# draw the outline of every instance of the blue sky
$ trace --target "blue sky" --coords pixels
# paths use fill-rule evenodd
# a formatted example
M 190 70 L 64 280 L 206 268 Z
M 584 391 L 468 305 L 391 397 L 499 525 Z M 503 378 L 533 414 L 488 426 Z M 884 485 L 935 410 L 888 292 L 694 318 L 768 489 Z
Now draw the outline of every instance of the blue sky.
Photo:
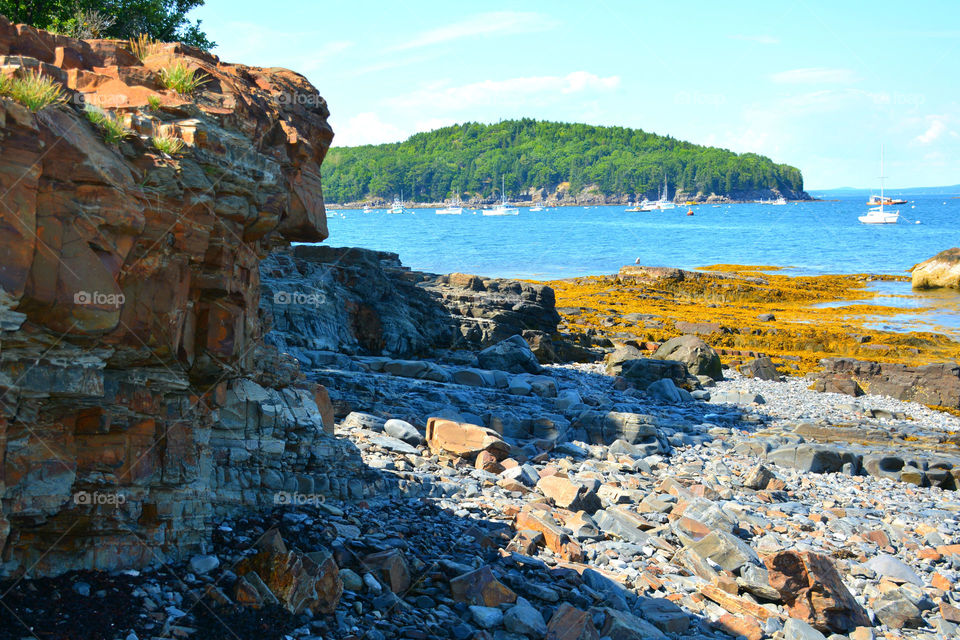
M 401 140 L 415 132 L 464 121 L 494 122 L 501 119 L 521 117 L 635 127 L 698 143 L 760 153 L 801 168 L 808 189 L 877 185 L 880 143 L 885 144 L 888 187 L 960 184 L 960 3 L 955 0 L 906 2 L 764 1 L 657 2 L 616 0 L 521 2 L 392 1 L 314 2 L 279 0 L 211 0 L 192 14 L 219 45 L 214 51 L 226 62 L 288 67 L 306 75 L 329 103 L 338 146 Z

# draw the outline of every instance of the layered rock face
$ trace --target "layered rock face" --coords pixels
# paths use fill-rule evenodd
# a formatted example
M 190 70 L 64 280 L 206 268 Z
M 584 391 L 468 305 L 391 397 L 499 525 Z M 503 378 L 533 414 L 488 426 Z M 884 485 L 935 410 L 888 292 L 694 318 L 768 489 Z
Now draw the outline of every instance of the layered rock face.
M 263 344 L 258 263 L 270 249 L 296 241 L 320 241 L 327 236 L 319 169 L 332 138 L 325 102 L 304 78 L 292 72 L 221 63 L 216 57 L 178 44 L 163 45 L 141 62 L 118 41 L 77 41 L 0 19 L 0 75 L 37 71 L 61 84 L 68 101 L 33 112 L 10 99 L 0 98 L 0 341 L 0 544 L 3 575 L 26 569 L 37 575 L 77 568 L 125 568 L 178 557 L 206 541 L 212 515 L 241 506 L 263 506 L 278 490 L 325 491 L 343 496 L 360 489 L 338 478 L 338 468 L 348 477 L 360 464 L 352 451 L 326 435 L 333 422 L 324 388 L 304 381 L 294 360 Z M 132 134 L 115 147 L 84 116 L 83 104 L 96 104 L 125 122 Z M 163 88 L 160 71 L 177 63 L 209 76 L 189 98 Z M 152 148 L 151 136 L 176 137 L 185 145 L 174 159 Z
M 274 321 L 266 340 L 284 352 L 292 354 L 305 365 L 326 365 L 330 350 L 345 354 L 405 357 L 428 355 L 439 350 L 483 348 L 527 331 L 539 335 L 555 334 L 559 320 L 553 291 L 549 286 L 462 274 L 437 275 L 410 270 L 402 265 L 397 254 L 354 248 L 301 246 L 271 255 L 261 266 L 262 305 Z

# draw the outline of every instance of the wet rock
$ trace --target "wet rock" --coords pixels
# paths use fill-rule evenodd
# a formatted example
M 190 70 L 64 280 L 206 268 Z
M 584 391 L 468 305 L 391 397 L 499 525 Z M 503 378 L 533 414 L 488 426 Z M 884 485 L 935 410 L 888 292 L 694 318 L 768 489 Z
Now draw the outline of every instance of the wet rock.
M 849 592 L 832 561 L 826 556 L 810 552 L 783 551 L 764 558 L 769 573 L 770 585 L 778 590 L 791 616 L 810 624 L 819 630 L 826 632 L 846 633 L 859 626 L 871 626 L 866 613 Z

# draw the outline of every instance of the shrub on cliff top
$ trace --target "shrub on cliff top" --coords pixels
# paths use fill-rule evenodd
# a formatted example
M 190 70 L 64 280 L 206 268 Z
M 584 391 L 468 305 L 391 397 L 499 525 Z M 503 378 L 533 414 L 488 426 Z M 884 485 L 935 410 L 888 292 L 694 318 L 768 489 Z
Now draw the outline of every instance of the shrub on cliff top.
M 87 105 L 85 112 L 87 119 L 93 124 L 100 129 L 104 139 L 108 144 L 117 145 L 126 137 L 133 133 L 116 116 L 91 105 Z
M 192 93 L 210 79 L 208 74 L 200 72 L 196 69 L 189 69 L 184 63 L 177 63 L 169 67 L 160 70 L 159 72 L 162 84 L 167 88 L 175 91 L 180 94 L 185 95 Z
M 145 34 L 155 40 L 166 42 L 177 41 L 206 50 L 216 46 L 200 28 L 200 21 L 191 22 L 186 15 L 195 8 L 204 5 L 204 0 L 36 0 L 26 2 L 19 0 L 0 0 L 0 13 L 16 23 L 25 23 L 38 28 L 77 37 L 100 37 L 126 39 Z
M 36 71 L 31 71 L 21 75 L 0 79 L 0 95 L 8 97 L 36 112 L 48 106 L 65 102 L 65 98 L 60 84 L 51 78 Z

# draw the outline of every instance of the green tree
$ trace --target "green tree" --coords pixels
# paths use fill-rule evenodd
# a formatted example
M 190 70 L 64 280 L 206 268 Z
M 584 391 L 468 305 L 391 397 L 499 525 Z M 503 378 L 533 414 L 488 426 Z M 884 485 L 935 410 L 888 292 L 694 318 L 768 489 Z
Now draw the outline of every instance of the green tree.
M 145 34 L 153 39 L 168 42 L 177 41 L 207 50 L 215 46 L 200 28 L 200 21 L 192 22 L 186 16 L 191 10 L 204 4 L 204 0 L 0 0 L 0 13 L 16 23 L 25 23 L 38 28 L 59 32 L 78 37 L 97 37 L 126 39 Z

